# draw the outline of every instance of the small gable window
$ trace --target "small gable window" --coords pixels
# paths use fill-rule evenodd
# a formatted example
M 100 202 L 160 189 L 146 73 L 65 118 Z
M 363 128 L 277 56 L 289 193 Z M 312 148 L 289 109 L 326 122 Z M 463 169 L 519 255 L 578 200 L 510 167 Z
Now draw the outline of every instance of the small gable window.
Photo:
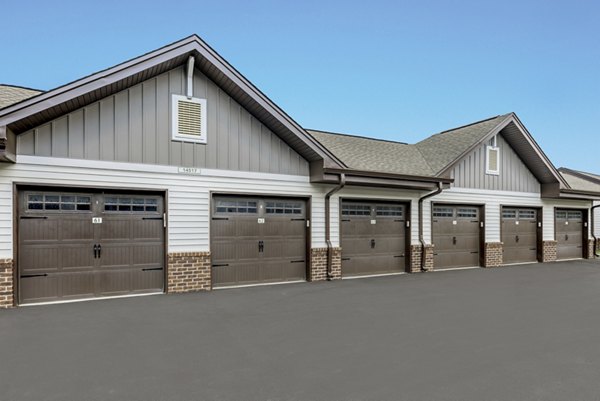
M 189 98 L 185 96 L 177 95 L 172 95 L 172 139 L 186 142 L 207 143 L 206 99 L 194 98 Z
M 494 137 L 490 142 L 488 146 L 486 146 L 486 174 L 493 175 L 499 175 L 500 171 L 500 150 L 496 142 L 496 137 Z

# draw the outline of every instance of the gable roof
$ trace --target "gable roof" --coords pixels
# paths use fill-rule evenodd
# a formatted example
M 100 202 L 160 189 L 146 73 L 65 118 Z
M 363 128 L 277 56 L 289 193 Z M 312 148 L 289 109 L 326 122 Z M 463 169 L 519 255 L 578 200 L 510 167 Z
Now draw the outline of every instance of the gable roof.
M 195 34 L 184 39 L 138 57 L 9 106 L 0 110 L 0 127 L 7 127 L 16 134 L 20 133 L 132 86 L 181 65 L 185 64 L 190 55 L 195 57 L 195 67 L 218 85 L 230 96 L 251 113 L 308 161 L 324 160 L 326 164 L 338 167 L 345 167 L 330 152 L 315 140 L 297 123 L 216 52 Z
M 559 183 L 568 189 L 568 185 L 514 113 L 508 113 L 479 121 L 435 134 L 415 144 L 408 144 L 363 137 L 312 130 L 306 130 L 350 168 L 367 171 L 374 171 L 405 175 L 414 175 L 443 178 L 448 176 L 447 172 L 466 155 L 494 135 L 501 134 L 508 143 L 520 156 L 524 163 L 542 184 Z
M 4 108 L 43 93 L 43 91 L 12 85 L 0 84 L 0 109 Z

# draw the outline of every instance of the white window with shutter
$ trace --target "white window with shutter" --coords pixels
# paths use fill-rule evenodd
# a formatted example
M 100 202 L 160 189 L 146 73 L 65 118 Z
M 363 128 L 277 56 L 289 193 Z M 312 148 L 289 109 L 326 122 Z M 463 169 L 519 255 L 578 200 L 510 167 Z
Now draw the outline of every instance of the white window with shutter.
M 494 137 L 494 142 L 490 145 L 486 146 L 486 174 L 493 175 L 499 175 L 500 171 L 500 149 L 496 145 Z
M 207 143 L 207 131 L 206 110 L 207 104 L 206 99 L 194 98 L 189 98 L 185 96 L 177 95 L 172 95 L 172 139 L 188 142 L 203 143 Z

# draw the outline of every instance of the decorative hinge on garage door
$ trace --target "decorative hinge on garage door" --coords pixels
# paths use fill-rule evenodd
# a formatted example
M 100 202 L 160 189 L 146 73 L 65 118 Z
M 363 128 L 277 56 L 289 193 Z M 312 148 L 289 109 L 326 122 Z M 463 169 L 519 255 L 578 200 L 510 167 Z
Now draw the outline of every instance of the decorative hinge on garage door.
M 24 219 L 48 219 L 48 217 L 46 216 L 22 216 L 19 218 Z
M 229 266 L 229 264 L 212 264 L 212 267 L 225 267 Z
M 164 269 L 161 267 L 159 268 L 142 268 L 142 271 L 159 271 Z
M 342 261 L 346 261 L 351 260 L 351 258 L 341 258 Z
M 289 263 L 303 263 L 306 261 L 304 260 L 294 260 Z
M 20 278 L 25 278 L 42 277 L 46 277 L 49 275 L 47 274 L 33 274 L 29 275 L 20 275 Z
M 212 220 L 217 221 L 222 220 L 220 221 L 225 221 L 230 219 L 226 217 L 212 217 Z

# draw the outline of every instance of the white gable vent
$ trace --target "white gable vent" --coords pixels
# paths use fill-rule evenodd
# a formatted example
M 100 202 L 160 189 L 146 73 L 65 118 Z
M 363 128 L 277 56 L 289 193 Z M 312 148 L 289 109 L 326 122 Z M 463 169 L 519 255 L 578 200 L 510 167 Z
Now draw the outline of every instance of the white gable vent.
M 486 174 L 499 175 L 500 169 L 499 163 L 500 149 L 495 146 L 486 146 Z
M 172 139 L 190 142 L 203 143 L 207 143 L 206 116 L 206 99 L 193 98 L 189 98 L 185 96 L 177 95 L 172 95 Z

